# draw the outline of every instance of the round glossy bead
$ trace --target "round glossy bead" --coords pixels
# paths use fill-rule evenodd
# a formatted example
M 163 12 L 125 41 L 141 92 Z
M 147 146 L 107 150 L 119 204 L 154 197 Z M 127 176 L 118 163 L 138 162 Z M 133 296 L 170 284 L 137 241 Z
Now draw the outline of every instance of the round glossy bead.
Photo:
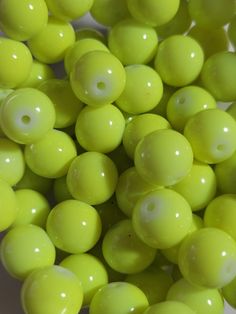
M 172 190 L 163 188 L 155 191 L 150 192 L 138 199 L 133 210 L 132 220 L 135 232 L 142 241 L 153 248 L 164 249 L 169 248 L 179 243 L 188 234 L 192 221 L 192 213 L 190 205 L 187 202 L 180 194 Z
M 201 26 L 206 29 L 209 28 L 211 29 L 218 28 L 226 24 L 231 20 L 235 13 L 236 7 L 234 0 L 217 0 L 213 2 L 210 0 L 189 0 L 189 11 L 192 18 L 196 23 L 197 25 Z
M 52 102 L 54 106 L 56 115 L 54 127 L 57 128 L 65 128 L 72 125 L 76 122 L 77 117 L 83 106 L 80 100 L 74 94 L 70 85 L 69 81 L 64 80 L 60 79 L 50 79 L 43 82 L 37 88 L 44 93 L 49 97 Z
M 125 68 L 126 74 L 126 82 L 125 87 L 121 95 L 116 101 L 117 106 L 124 111 L 133 114 L 138 114 L 150 111 L 152 109 L 159 103 L 162 97 L 163 93 L 163 85 L 160 77 L 158 73 L 150 67 L 142 64 L 138 65 L 130 65 Z
M 154 131 L 146 135 L 138 144 L 135 151 L 134 162 L 138 173 L 143 179 L 152 184 L 163 186 L 169 186 L 175 184 L 180 181 L 190 172 L 193 161 L 193 153 L 190 144 L 182 134 L 170 129 L 163 129 Z
M 168 2 L 164 0 L 155 1 L 153 0 L 128 0 L 127 2 L 129 11 L 134 18 L 139 21 L 147 24 L 153 26 L 157 26 L 162 25 L 169 22 L 176 14 L 178 10 L 180 2 L 179 0 L 169 0 Z
M 158 186 L 150 184 L 142 179 L 137 172 L 136 168 L 134 167 L 130 167 L 132 168 L 129 168 L 120 175 L 118 181 L 116 188 L 116 197 L 117 203 L 119 207 L 128 217 L 132 216 L 133 209 L 135 205 L 139 198 L 151 191 L 158 189 Z
M 196 113 L 193 117 L 189 119 L 186 125 L 184 130 L 184 134 L 187 139 L 191 144 L 194 155 L 195 158 L 200 161 L 211 164 L 218 163 L 223 161 L 230 157 L 234 152 L 236 148 L 236 144 L 235 140 L 236 134 L 236 123 L 234 119 L 226 112 L 220 109 L 208 109 Z
M 92 51 L 87 53 L 78 60 L 70 75 L 70 80 L 72 88 L 77 97 L 83 102 L 88 105 L 96 107 L 108 104 L 114 101 L 119 97 L 123 90 L 125 85 L 126 76 L 125 71 L 121 63 L 115 56 L 108 52 L 104 51 Z
M 207 288 L 220 288 L 226 285 L 231 281 L 232 281 L 236 274 L 236 243 L 230 235 L 220 229 L 214 228 L 207 228 L 207 227 L 198 230 L 186 237 L 181 246 L 179 252 L 179 260 L 178 264 L 183 277 L 189 282 L 194 285 Z
M 156 56 L 154 62 L 154 67 L 161 77 L 164 83 L 173 86 L 179 87 L 190 84 L 197 78 L 201 71 L 203 64 L 204 60 L 204 56 L 203 51 L 201 47 L 198 42 L 189 36 L 183 35 L 173 35 L 162 41 L 158 48 Z
M 26 163 L 30 169 L 38 175 L 43 177 L 50 178 L 55 178 L 60 177 L 66 175 L 67 172 L 72 161 L 76 156 L 77 154 L 75 145 L 71 137 L 65 133 L 59 130 L 53 129 L 46 134 L 43 138 L 32 144 L 26 145 L 24 153 Z
M 84 38 L 86 39 L 81 39 L 76 41 L 73 46 L 70 47 L 67 51 L 64 59 L 64 63 L 65 69 L 68 75 L 69 75 L 78 60 L 85 54 L 91 51 L 102 51 L 109 52 L 109 51 L 105 44 L 100 41 L 100 40 L 92 38 Z
M 137 273 L 147 268 L 153 261 L 155 257 L 156 253 L 156 249 L 152 248 L 141 241 L 137 235 L 132 225 L 132 221 L 128 219 L 124 219 L 119 222 L 113 226 L 110 230 L 108 230 L 103 239 L 102 245 L 102 249 L 103 255 L 106 261 L 110 267 L 117 271 L 121 273 L 130 274 Z
M 201 27 L 197 25 L 194 25 L 187 34 L 199 42 L 204 52 L 205 60 L 211 56 L 212 55 L 221 51 L 225 51 L 228 50 L 229 42 L 226 31 L 224 28 L 208 29 L 206 32 L 206 29 Z
M 37 191 L 42 194 L 45 195 L 48 193 L 52 185 L 52 179 L 47 178 L 39 176 L 36 174 L 26 165 L 23 177 L 22 178 L 14 187 L 15 190 L 22 189 L 31 189 Z
M 171 276 L 166 272 L 160 269 L 150 266 L 150 267 L 141 272 L 135 274 L 131 274 L 126 277 L 125 281 L 135 285 L 142 290 L 145 294 L 148 300 L 150 305 L 158 303 L 164 301 L 166 298 L 167 293 L 169 289 L 172 285 L 173 284 L 173 280 Z
M 169 290 L 167 296 L 167 300 L 178 301 L 182 302 L 189 306 L 195 312 L 199 314 L 203 314 L 207 313 L 212 314 L 220 314 L 224 312 L 224 304 L 223 299 L 218 289 L 201 288 L 196 286 L 194 286 L 184 279 L 182 278 L 174 283 Z
M 127 1 L 125 0 L 95 0 L 90 12 L 93 18 L 94 19 L 99 23 L 105 26 L 112 26 L 119 22 L 120 21 L 130 16 L 127 5 Z
M 23 284 L 21 292 L 21 298 L 22 306 L 25 312 L 34 314 L 41 313 L 47 314 L 58 313 L 77 314 L 81 309 L 83 297 L 83 292 L 79 280 L 74 273 L 60 266 L 55 265 L 43 268 L 35 271 L 29 275 Z
M 226 159 L 226 160 L 215 165 L 214 170 L 216 177 L 217 181 L 217 185 L 219 192 L 224 193 L 232 193 L 236 194 L 236 175 L 236 152 L 234 152 L 232 156 Z
M 75 200 L 67 200 L 57 204 L 51 211 L 48 217 L 46 226 L 47 232 L 56 247 L 66 252 L 74 254 L 83 253 L 91 249 L 97 242 L 101 234 L 101 221 L 99 215 L 95 209 L 91 206 L 83 202 Z
M 91 302 L 89 312 L 90 310 L 90 314 L 120 314 L 133 312 L 136 314 L 142 314 L 149 304 L 147 299 L 145 295 L 139 288 L 132 284 L 125 282 L 113 282 L 106 285 L 100 289 L 94 296 Z M 117 300 L 119 300 L 119 305 L 117 305 Z
M 172 19 L 168 22 L 160 26 L 157 26 L 156 29 L 160 40 L 161 39 L 162 40 L 172 35 L 179 34 L 183 34 L 188 30 L 190 26 L 192 21 L 188 11 L 188 2 L 185 0 L 180 0 L 178 10 L 177 12 Z M 167 3 L 164 3 L 164 0 L 163 4 L 167 5 Z
M 21 147 L 17 144 L 9 139 L 5 138 L 0 138 L 0 178 L 5 181 L 11 186 L 12 186 L 19 182 L 23 176 L 25 168 L 25 164 L 24 157 Z
M 191 207 L 192 211 L 197 211 L 205 208 L 208 204 L 214 197 L 216 193 L 217 186 L 216 177 L 214 171 L 208 164 L 196 161 L 195 160 L 189 174 L 179 182 L 171 187 L 173 189 L 180 194 L 187 200 Z
M 183 87 L 174 92 L 170 98 L 167 104 L 167 117 L 173 128 L 179 131 L 183 131 L 186 123 L 189 119 L 191 117 L 196 113 L 200 111 L 212 108 L 216 108 L 216 102 L 212 95 L 206 90 L 198 86 L 191 85 L 189 86 Z
M 63 60 L 65 56 L 67 49 L 74 44 L 75 40 L 75 35 L 74 30 L 71 24 L 60 20 L 52 16 L 50 16 L 48 20 L 48 24 L 35 36 L 28 40 L 28 45 L 34 57 L 38 60 L 44 63 L 48 64 L 52 64 Z
M 14 88 L 18 86 L 26 80 L 30 73 L 32 65 L 32 56 L 27 46 L 20 42 L 2 37 L 0 37 L 0 66 L 1 70 L 0 73 L 0 88 Z
M 124 65 L 139 64 L 146 64 L 152 60 L 155 55 L 157 49 L 158 43 L 158 37 L 155 29 L 149 26 L 144 23 L 141 23 L 133 19 L 126 19 L 121 21 L 112 27 L 108 35 L 108 46 L 110 50 Z
M 183 314 L 193 314 L 195 313 L 190 307 L 183 303 L 178 301 L 165 301 L 152 305 L 146 309 L 143 313 L 144 314 L 171 314 L 175 312 Z
M 150 113 L 145 113 L 147 114 L 141 114 L 136 116 L 126 125 L 123 136 L 123 145 L 128 156 L 132 159 L 134 159 L 134 155 L 136 147 L 140 140 L 142 139 L 148 134 L 154 131 L 161 129 L 166 129 L 171 128 L 170 124 L 166 119 L 159 115 Z
M 234 83 L 233 83 L 236 78 L 236 57 L 234 53 L 229 51 L 224 51 L 213 55 L 207 59 L 203 66 L 201 74 L 201 81 L 203 86 L 214 96 L 216 100 L 226 102 L 232 101 L 236 100 L 236 93 Z
M 51 67 L 46 64 L 40 62 L 36 60 L 33 60 L 31 70 L 28 77 L 27 78 L 19 87 L 30 87 L 37 88 L 39 84 L 47 80 L 52 79 L 55 77 L 54 73 Z
M 83 254 L 79 254 L 71 255 L 65 258 L 59 265 L 68 269 L 74 273 L 78 278 L 81 283 L 82 288 L 84 297 L 83 300 L 83 305 L 87 305 L 90 304 L 91 300 L 94 295 L 100 288 L 108 283 L 108 277 L 107 272 L 105 267 L 99 259 L 94 256 L 90 254 L 85 253 Z
M 76 138 L 79 143 L 82 147 L 88 151 L 94 151 L 103 153 L 107 153 L 112 151 L 119 146 L 122 141 L 122 138 L 125 126 L 125 120 L 123 115 L 119 109 L 113 105 L 108 104 L 101 107 L 95 108 L 87 106 L 79 113 L 76 123 L 75 128 L 75 132 Z
M 15 40 L 20 41 L 25 41 L 39 33 L 46 25 L 48 20 L 48 10 L 46 4 L 44 0 L 25 0 L 21 1 L 13 0 L 0 0 L 0 27 L 3 32 L 9 37 Z
M 31 224 L 37 225 L 40 227 L 44 228 L 46 223 L 47 217 L 50 211 L 50 206 L 48 200 L 40 193 L 31 189 L 22 189 L 15 191 L 15 194 L 18 206 L 18 212 L 16 218 L 13 223 L 13 227 L 20 225 Z
M 0 193 L 1 197 L 0 202 L 0 214 L 1 218 L 0 223 L 0 231 L 3 231 L 10 227 L 14 221 L 17 215 L 18 209 L 15 193 L 14 192 L 10 185 L 5 181 L 1 179 L 0 180 Z
M 104 154 L 96 152 L 85 152 L 76 157 L 72 162 L 69 168 L 67 176 L 67 181 L 68 189 L 71 194 L 74 198 L 78 200 L 83 201 L 91 205 L 95 205 L 100 204 L 106 201 L 111 197 L 115 190 L 118 178 L 118 175 L 116 167 L 113 161 L 108 157 Z
M 228 233 L 235 241 L 236 239 L 236 234 L 234 226 L 235 226 L 236 218 L 236 195 L 234 194 L 222 194 L 211 201 L 206 208 L 204 214 L 204 223 L 206 227 L 213 227 L 218 228 Z
M 53 265 L 55 258 L 55 249 L 50 239 L 45 231 L 41 228 L 35 225 L 26 224 L 28 225 L 18 226 L 11 229 L 4 237 L 1 243 L 0 253 L 1 255 L 1 261 L 6 270 L 14 277 L 21 280 L 25 279 L 31 272 L 39 268 L 47 266 Z
M 33 88 L 22 88 L 13 92 L 6 98 L 1 106 L 0 113 L 0 118 L 1 126 L 4 132 L 9 138 L 18 143 L 27 144 L 35 142 L 44 137 L 49 131 L 53 129 L 55 122 L 55 110 L 51 101 L 45 94 Z
M 77 1 L 71 0 L 46 0 L 46 3 L 51 14 L 59 19 L 66 21 L 70 21 L 78 19 L 87 13 L 91 8 L 93 4 L 94 0 L 80 0 L 79 5 Z

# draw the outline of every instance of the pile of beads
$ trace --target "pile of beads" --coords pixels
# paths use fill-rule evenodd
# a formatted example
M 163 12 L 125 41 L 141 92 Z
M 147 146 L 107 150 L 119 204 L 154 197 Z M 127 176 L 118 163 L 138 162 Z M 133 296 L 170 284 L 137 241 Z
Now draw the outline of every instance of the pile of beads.
M 21 282 L 21 301 L 24 314 L 76 314 L 86 306 L 90 314 L 207 314 L 223 314 L 225 300 L 236 309 L 236 66 L 236 0 L 20 0 L 0 0 L 0 116 L 0 230 L 2 237 L 0 249 L 1 263 L 9 274 Z M 94 18 L 95 28 L 82 27 L 80 23 L 85 16 Z M 222 102 L 226 103 L 226 111 L 217 105 Z

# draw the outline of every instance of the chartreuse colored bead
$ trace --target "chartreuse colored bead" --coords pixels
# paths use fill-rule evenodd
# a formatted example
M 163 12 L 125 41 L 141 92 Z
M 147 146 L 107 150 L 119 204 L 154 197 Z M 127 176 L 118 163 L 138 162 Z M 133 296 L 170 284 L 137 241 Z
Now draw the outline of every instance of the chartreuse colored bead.
M 37 88 L 44 93 L 49 97 L 53 104 L 55 109 L 55 115 L 56 113 L 54 128 L 65 128 L 72 125 L 76 122 L 77 117 L 83 106 L 80 100 L 74 94 L 70 85 L 69 81 L 60 79 L 50 79 L 41 83 Z
M 212 167 L 205 163 L 194 161 L 191 169 L 188 175 L 179 182 L 171 187 L 173 189 L 180 194 L 187 200 L 191 207 L 192 211 L 197 211 L 205 208 L 208 204 L 216 195 L 217 183 L 216 176 Z
M 124 89 L 126 78 L 126 73 L 120 61 L 115 56 L 108 52 L 104 51 L 91 51 L 82 56 L 76 63 L 70 75 L 71 86 L 76 96 L 83 102 L 88 105 L 95 107 L 106 105 L 116 100 L 120 95 Z
M 170 1 L 161 0 L 157 1 L 153 0 L 127 0 L 127 4 L 130 12 L 133 17 L 137 20 L 152 26 L 159 26 L 168 23 L 176 14 L 178 10 L 180 4 L 180 0 L 168 0 Z
M 176 301 L 165 301 L 152 305 L 146 309 L 147 310 L 142 313 L 145 314 L 171 314 L 175 312 L 183 314 L 194 314 L 195 312 L 188 306 L 182 302 Z
M 150 111 L 159 103 L 162 97 L 163 93 L 163 86 L 162 81 L 160 77 L 157 72 L 150 67 L 142 64 L 138 65 L 137 64 L 125 67 L 126 75 L 126 82 L 125 87 L 121 95 L 116 101 L 117 106 L 122 110 L 129 113 L 134 114 L 138 114 Z
M 145 294 L 148 300 L 150 305 L 158 303 L 165 300 L 166 298 L 167 293 L 170 287 L 172 286 L 173 282 L 171 275 L 164 271 L 151 265 L 150 267 L 141 272 L 135 274 L 131 274 L 127 276 L 126 275 L 125 281 L 135 285 L 142 290 Z
M 37 270 L 31 273 L 24 282 L 21 291 L 21 300 L 22 306 L 25 312 L 34 314 L 39 313 L 49 314 L 58 313 L 77 314 L 81 309 L 83 298 L 83 291 L 80 282 L 74 273 L 60 266 L 55 265 L 46 267 Z
M 55 75 L 51 67 L 46 64 L 40 62 L 36 60 L 33 60 L 31 70 L 28 77 L 27 78 L 19 87 L 30 87 L 37 88 L 39 84 L 47 80 L 52 79 L 56 76 Z
M 198 42 L 194 39 L 189 36 L 183 35 L 172 35 L 161 42 L 158 48 L 156 56 L 154 62 L 154 67 L 159 74 L 164 83 L 172 86 L 179 87 L 187 85 L 193 82 L 199 75 L 201 71 L 203 65 L 204 59 L 204 54 L 202 49 Z
M 201 73 L 201 80 L 203 87 L 207 89 L 213 96 L 217 101 L 221 101 L 226 102 L 235 101 L 236 97 L 236 92 L 234 87 L 234 83 L 233 83 L 236 78 L 236 57 L 234 53 L 230 51 L 223 51 L 212 55 L 206 61 L 203 66 Z
M 211 201 L 206 208 L 204 214 L 204 223 L 206 227 L 213 227 L 218 228 L 226 232 L 235 240 L 236 240 L 236 234 L 234 226 L 235 226 L 236 220 L 236 195 L 234 194 L 222 194 Z
M 43 177 L 40 176 L 35 173 L 26 165 L 25 168 L 25 170 L 22 178 L 14 187 L 15 190 L 24 189 L 31 189 L 43 194 L 44 195 L 48 193 L 52 185 L 52 179 L 47 178 Z
M 14 227 L 19 225 L 32 224 L 37 225 L 44 228 L 46 223 L 47 217 L 50 211 L 50 206 L 48 200 L 43 195 L 36 191 L 31 189 L 20 189 L 15 192 L 15 194 L 18 206 L 18 212 L 15 220 L 12 225 Z
M 116 197 L 117 203 L 119 207 L 128 217 L 132 217 L 132 213 L 135 205 L 139 198 L 151 191 L 155 190 L 162 187 L 155 186 L 157 185 L 150 184 L 141 178 L 137 172 L 136 167 L 130 167 L 120 175 L 117 184 L 115 194 L 116 192 Z
M 24 0 L 20 1 L 16 0 L 0 0 L 0 29 L 9 37 L 15 40 L 20 41 L 25 41 L 39 33 L 46 25 L 48 20 L 48 10 L 46 4 L 44 0 Z
M 55 110 L 51 101 L 44 93 L 33 88 L 20 88 L 9 95 L 4 101 L 1 106 L 0 113 L 0 121 L 2 129 L 7 136 L 14 141 L 21 144 L 26 144 L 33 143 L 41 139 L 49 131 L 53 129 L 55 122 Z
M 46 0 L 46 3 L 51 14 L 59 19 L 66 21 L 72 21 L 81 17 L 87 13 L 89 11 L 93 4 L 94 0 L 83 0 L 78 3 L 77 1 L 73 0 Z
M 192 213 L 190 205 L 187 202 L 180 194 L 172 190 L 163 188 L 158 190 L 152 191 L 141 197 L 137 201 L 133 210 L 132 219 L 134 229 L 139 238 L 145 243 L 153 248 L 162 249 L 167 249 L 179 243 L 185 238 L 189 231 L 192 223 Z
M 30 169 L 38 175 L 43 177 L 50 178 L 57 178 L 66 175 L 72 160 L 77 156 L 76 147 L 71 137 L 65 133 L 59 130 L 53 129 L 46 134 L 43 138 L 32 144 L 26 145 L 24 150 L 25 158 L 26 163 Z
M 213 2 L 210 0 L 189 0 L 189 12 L 192 19 L 195 20 L 196 24 L 206 29 L 216 29 L 228 23 L 233 18 L 236 9 L 236 5 L 234 0 L 218 0 Z
M 160 40 L 162 40 L 172 35 L 179 34 L 183 34 L 188 30 L 190 26 L 192 21 L 188 11 L 188 1 L 186 0 L 180 0 L 180 1 L 177 13 L 174 16 L 170 21 L 160 26 L 157 26 L 156 29 L 157 32 Z
M 130 16 L 127 5 L 127 1 L 125 0 L 95 0 L 90 12 L 93 18 L 94 19 L 99 23 L 105 26 L 112 26 L 119 22 L 120 21 Z
M 33 271 L 39 268 L 47 266 L 53 265 L 55 258 L 55 248 L 47 234 L 43 229 L 35 225 L 28 224 L 19 226 L 13 228 L 7 232 L 3 239 L 1 243 L 0 251 L 1 257 L 1 261 L 3 265 L 10 275 L 18 279 L 23 280 Z
M 139 288 L 132 284 L 125 282 L 112 282 L 98 290 L 94 296 L 91 302 L 89 312 L 90 310 L 90 314 L 118 314 L 129 313 L 142 314 L 149 304 L 147 299 L 144 293 Z M 119 304 L 116 303 L 119 299 Z
M 222 296 L 218 289 L 200 288 L 201 287 L 194 286 L 184 279 L 182 278 L 175 282 L 169 290 L 167 296 L 167 300 L 178 301 L 182 302 L 189 306 L 195 313 L 203 314 L 207 313 L 212 314 L 220 314 L 224 312 L 224 304 Z
M 159 129 L 166 129 L 171 128 L 170 123 L 163 117 L 159 115 L 151 113 L 144 113 L 146 114 L 141 114 L 136 116 L 128 123 L 127 123 L 123 136 L 123 145 L 128 156 L 132 159 L 134 159 L 134 155 L 136 147 L 140 140 L 142 139 L 148 134 Z
M 66 252 L 74 254 L 87 252 L 89 250 L 97 243 L 101 234 L 101 221 L 99 215 L 94 207 L 82 202 L 75 200 L 67 200 L 57 204 L 51 211 L 48 217 L 46 226 L 47 232 L 55 246 L 60 249 Z
M 204 52 L 205 60 L 211 56 L 212 55 L 221 51 L 225 51 L 228 50 L 229 42 L 226 31 L 222 26 L 222 28 L 210 29 L 206 30 L 205 28 L 202 28 L 198 25 L 194 25 L 187 34 L 199 42 Z
M 0 196 L 1 194 L 0 203 L 0 214 L 1 218 L 0 223 L 0 231 L 3 231 L 10 227 L 14 221 L 17 215 L 18 209 L 15 193 L 11 187 L 7 182 L 0 179 Z
M 190 144 L 186 138 L 180 133 L 171 129 L 162 129 L 151 132 L 141 139 L 135 149 L 134 163 L 138 173 L 142 178 L 151 184 L 163 186 L 169 186 L 175 184 L 183 179 L 191 170 L 193 161 L 193 153 Z
M 124 65 L 139 64 L 146 64 L 152 60 L 155 55 L 157 49 L 158 43 L 158 37 L 155 29 L 149 26 L 144 23 L 139 22 L 133 19 L 126 19 L 121 21 L 112 27 L 109 32 L 108 37 L 108 46 L 110 50 Z
M 64 63 L 65 69 L 68 75 L 70 75 L 70 73 L 74 67 L 76 63 L 82 56 L 88 52 L 92 51 L 96 51 L 96 50 L 109 52 L 109 51 L 105 44 L 100 41 L 100 40 L 92 38 L 84 38 L 86 39 L 81 39 L 76 41 L 73 46 L 70 47 L 67 51 L 64 59 Z
M 124 219 L 117 223 L 109 230 L 108 230 L 103 239 L 102 245 L 102 249 L 103 255 L 108 265 L 116 271 L 126 274 L 130 274 L 137 273 L 144 270 L 152 263 L 155 257 L 156 253 L 156 249 L 152 248 L 139 239 L 132 225 L 132 221 L 129 219 Z
M 99 259 L 94 256 L 90 254 L 85 253 L 83 254 L 77 254 L 71 255 L 62 260 L 59 266 L 66 268 L 76 274 L 81 284 L 83 291 L 84 298 L 83 299 L 83 305 L 89 305 L 93 296 L 100 288 L 108 283 L 108 275 L 105 267 Z
M 5 88 L 9 89 L 17 87 L 26 80 L 30 73 L 32 65 L 32 56 L 27 46 L 20 42 L 2 37 L 0 35 L 0 70 L 1 68 L 0 75 L 0 88 Z
M 213 108 L 216 108 L 216 102 L 212 95 L 206 90 L 198 86 L 191 85 L 189 86 L 183 87 L 174 92 L 170 98 L 167 104 L 167 116 L 169 121 L 173 128 L 181 132 L 182 132 L 188 119 L 196 113 L 202 110 Z
M 76 199 L 87 203 L 91 205 L 97 205 L 105 202 L 112 196 L 115 191 L 116 186 L 118 178 L 118 174 L 117 169 L 113 161 L 109 157 L 104 154 L 97 152 L 85 152 L 76 157 L 72 162 L 69 168 L 67 175 L 67 183 L 68 189 L 72 196 Z
M 63 60 L 65 56 L 67 49 L 74 44 L 75 40 L 75 35 L 74 30 L 71 24 L 63 21 L 52 16 L 48 17 L 48 24 L 36 35 L 30 39 L 29 39 L 27 43 L 33 55 L 37 60 L 47 64 L 52 64 Z
M 122 141 L 123 134 L 125 127 L 125 120 L 123 115 L 119 109 L 115 106 L 110 104 L 100 107 L 94 108 L 90 106 L 85 106 L 79 114 L 76 123 L 75 128 L 75 132 L 76 138 L 79 143 L 82 147 L 88 151 L 94 151 L 103 153 L 107 153 L 112 151 L 118 147 Z
M 21 147 L 16 143 L 6 138 L 0 138 L 0 178 L 5 181 L 11 186 L 12 186 L 19 182 L 23 176 L 25 168 L 25 164 L 24 157 Z
M 198 160 L 206 163 L 213 164 L 221 162 L 227 159 L 232 156 L 235 151 L 236 147 L 235 136 L 236 138 L 236 123 L 233 117 L 226 112 L 220 109 L 209 109 L 201 111 L 197 113 L 189 119 L 185 126 L 184 133 L 185 136 L 190 143 L 194 154 L 194 157 Z
M 236 272 L 236 243 L 232 237 L 224 231 L 217 228 L 211 228 L 205 227 L 194 232 L 185 238 L 179 250 L 178 264 L 183 277 L 190 283 L 201 287 L 217 289 L 221 288 L 231 282 L 235 278 Z

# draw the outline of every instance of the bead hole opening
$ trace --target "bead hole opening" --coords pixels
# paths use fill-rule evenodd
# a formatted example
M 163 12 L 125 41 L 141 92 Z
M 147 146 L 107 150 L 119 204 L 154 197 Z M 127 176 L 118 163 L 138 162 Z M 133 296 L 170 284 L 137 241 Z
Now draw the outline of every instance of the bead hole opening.
M 22 123 L 27 124 L 29 124 L 31 121 L 31 117 L 27 115 L 23 115 L 21 119 Z
M 101 81 L 97 83 L 97 88 L 100 90 L 104 90 L 106 88 L 106 84 L 102 81 Z

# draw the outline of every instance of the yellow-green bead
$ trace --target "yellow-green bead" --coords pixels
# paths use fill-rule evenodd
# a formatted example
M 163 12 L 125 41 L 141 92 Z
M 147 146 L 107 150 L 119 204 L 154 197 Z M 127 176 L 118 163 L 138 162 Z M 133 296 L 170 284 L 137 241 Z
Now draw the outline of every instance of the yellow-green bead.
M 89 250 L 96 244 L 100 237 L 101 233 L 101 221 L 98 213 L 95 208 L 83 202 L 76 200 L 67 200 L 57 204 L 51 211 L 48 217 L 46 227 L 47 232 L 55 246 L 60 249 L 66 252 L 74 254 L 87 252 Z
M 24 172 L 25 168 L 25 164 L 24 157 L 21 147 L 16 143 L 6 138 L 0 138 L 0 178 L 8 183 L 12 186 L 16 184 L 22 179 Z
M 59 130 L 53 129 L 46 134 L 43 138 L 33 144 L 27 145 L 25 147 L 24 153 L 26 162 L 29 168 L 38 175 L 43 177 L 50 178 L 55 178 L 60 177 L 66 175 L 70 165 L 72 161 L 76 156 L 77 154 L 75 145 L 71 137 L 65 133 Z
M 50 206 L 48 200 L 40 193 L 31 189 L 20 189 L 16 191 L 15 190 L 15 194 L 18 206 L 18 212 L 15 220 L 12 225 L 13 227 L 21 225 L 30 224 L 38 225 L 40 227 L 44 228 L 46 224 L 47 217 L 50 211 Z
M 71 24 L 60 20 L 52 16 L 50 16 L 48 20 L 48 24 L 36 35 L 30 39 L 29 39 L 27 43 L 33 55 L 37 60 L 47 64 L 51 64 L 56 63 L 63 60 L 65 56 L 67 49 L 74 44 L 75 40 L 75 35 L 74 30 Z
M 3 231 L 10 227 L 14 221 L 17 215 L 18 209 L 15 193 L 11 187 L 7 182 L 0 179 L 0 193 L 1 197 L 0 202 L 0 214 L 1 218 L 0 223 L 0 231 Z
M 97 152 L 85 152 L 76 157 L 72 162 L 69 168 L 67 175 L 67 181 L 68 189 L 72 196 L 76 199 L 87 203 L 91 205 L 97 205 L 102 203 L 108 200 L 114 193 L 118 178 L 118 175 L 116 167 L 113 161 L 109 157 L 104 154 Z
M 142 313 L 145 314 L 170 314 L 176 311 L 177 312 L 183 314 L 194 314 L 195 312 L 188 306 L 182 302 L 176 301 L 165 301 L 152 305 L 146 309 L 147 310 Z
M 30 51 L 27 46 L 20 42 L 2 37 L 0 37 L 0 69 L 1 67 L 0 76 L 0 88 L 14 88 L 18 86 L 26 80 L 30 73 L 32 65 L 32 56 Z
M 22 1 L 14 0 L 0 0 L 0 27 L 3 32 L 9 37 L 15 40 L 20 41 L 25 41 L 39 33 L 46 25 L 48 20 L 48 10 L 46 4 L 44 0 L 20 0 Z

